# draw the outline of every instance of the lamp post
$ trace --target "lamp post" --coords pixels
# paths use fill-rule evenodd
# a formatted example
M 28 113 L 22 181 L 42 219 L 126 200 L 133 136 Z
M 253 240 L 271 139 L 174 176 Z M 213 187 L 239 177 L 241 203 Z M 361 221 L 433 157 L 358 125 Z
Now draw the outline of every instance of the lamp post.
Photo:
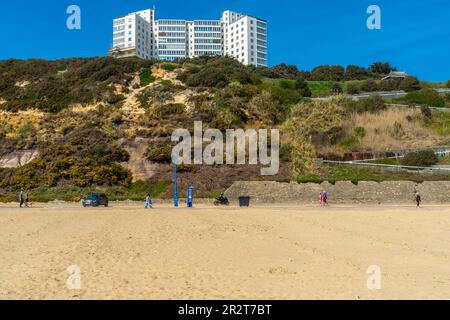
M 177 179 L 177 160 L 175 154 L 173 158 L 174 166 L 174 207 L 177 208 L 178 208 L 179 204 L 178 192 Z

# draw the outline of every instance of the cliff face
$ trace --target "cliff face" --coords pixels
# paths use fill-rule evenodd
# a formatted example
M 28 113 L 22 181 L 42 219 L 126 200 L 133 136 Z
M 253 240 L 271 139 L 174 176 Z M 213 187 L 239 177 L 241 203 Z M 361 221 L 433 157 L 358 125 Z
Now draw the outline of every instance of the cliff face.
M 0 168 L 17 168 L 21 166 L 25 165 L 29 163 L 38 157 L 39 154 L 38 150 L 21 150 L 19 151 L 15 151 L 11 153 L 1 156 L 0 157 Z

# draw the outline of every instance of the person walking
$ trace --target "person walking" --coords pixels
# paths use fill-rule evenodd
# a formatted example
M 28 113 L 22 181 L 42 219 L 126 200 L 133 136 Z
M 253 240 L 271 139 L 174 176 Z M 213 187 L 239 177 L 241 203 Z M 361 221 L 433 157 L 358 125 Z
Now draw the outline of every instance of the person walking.
M 150 209 L 154 207 L 152 207 L 152 203 L 150 195 L 151 194 L 147 194 L 146 199 L 145 205 L 145 209 Z
M 25 207 L 28 208 L 29 206 L 29 195 L 30 194 L 26 193 L 25 200 Z
M 323 191 L 322 196 L 322 200 L 323 206 L 328 206 L 328 196 L 326 191 Z
M 419 192 L 416 192 L 415 196 L 415 200 L 417 204 L 417 208 L 420 208 L 420 205 L 422 201 L 421 197 Z
M 319 195 L 319 206 L 322 207 L 323 207 L 323 195 L 321 192 Z
M 22 208 L 24 203 L 24 197 L 23 190 L 21 190 L 19 194 L 19 207 Z

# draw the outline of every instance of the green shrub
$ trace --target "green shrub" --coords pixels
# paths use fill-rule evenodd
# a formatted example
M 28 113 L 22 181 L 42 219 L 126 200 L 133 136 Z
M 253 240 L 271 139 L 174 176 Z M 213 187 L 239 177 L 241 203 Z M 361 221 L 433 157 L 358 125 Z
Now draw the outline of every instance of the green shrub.
M 162 65 L 162 68 L 167 71 L 171 72 L 178 68 L 178 66 L 174 64 L 166 63 Z
M 144 87 L 155 81 L 155 79 L 152 75 L 152 72 L 150 68 L 146 68 L 142 70 L 140 76 L 140 85 Z
M 114 93 L 110 95 L 106 101 L 109 104 L 113 105 L 118 103 L 126 99 L 126 97 L 125 96 L 121 94 L 116 94 Z
M 407 166 L 429 167 L 437 164 L 439 160 L 438 157 L 433 150 L 423 150 L 409 153 L 403 158 L 400 161 L 401 164 Z
M 297 183 L 301 184 L 308 183 L 313 183 L 320 184 L 324 182 L 324 180 L 320 175 L 316 174 L 311 174 L 307 175 L 301 176 L 297 179 Z
M 358 94 L 360 92 L 360 88 L 358 84 L 353 82 L 352 82 L 347 85 L 347 89 L 346 90 L 348 94 Z
M 369 79 L 364 81 L 361 87 L 361 90 L 367 92 L 371 92 L 378 91 L 379 89 L 379 87 L 376 81 L 372 79 Z
M 366 136 L 367 132 L 365 128 L 363 127 L 356 127 L 354 130 L 354 135 L 359 138 L 364 138 Z
M 170 103 L 172 104 L 161 105 L 155 106 L 153 109 L 153 113 L 158 117 L 165 117 L 173 115 L 181 115 L 185 113 L 186 107 L 184 104 L 178 103 Z
M 359 139 L 354 134 L 350 134 L 342 140 L 339 144 L 340 146 L 348 148 L 353 151 L 357 149 L 359 144 Z
M 36 129 L 33 124 L 28 122 L 29 123 L 26 123 L 17 129 L 17 136 L 19 139 L 23 139 L 28 138 L 35 135 L 36 133 Z
M 148 160 L 159 163 L 170 163 L 172 160 L 172 147 L 170 146 L 156 146 L 158 147 L 151 148 L 148 153 Z
M 367 98 L 358 100 L 345 99 L 340 102 L 345 109 L 351 112 L 363 113 L 365 112 L 376 113 L 385 110 L 386 106 L 384 101 L 382 97 L 377 96 Z
M 416 77 L 408 76 L 407 77 L 403 79 L 400 83 L 399 88 L 401 90 L 408 91 L 406 92 L 420 90 L 421 88 L 420 82 L 419 81 Z
M 442 96 L 436 91 L 432 89 L 423 89 L 423 90 L 411 92 L 407 94 L 404 98 L 406 101 L 419 104 L 424 105 L 435 107 L 445 107 L 446 102 L 445 101 L 444 97 Z

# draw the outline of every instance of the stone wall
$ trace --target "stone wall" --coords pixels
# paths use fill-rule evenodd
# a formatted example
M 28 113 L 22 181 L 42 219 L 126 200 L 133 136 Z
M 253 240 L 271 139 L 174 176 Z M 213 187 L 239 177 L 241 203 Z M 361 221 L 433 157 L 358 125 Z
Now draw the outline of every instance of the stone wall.
M 393 181 L 377 183 L 378 182 L 360 182 L 357 186 L 349 182 L 338 182 L 334 185 L 327 182 L 320 184 L 315 184 L 311 183 L 305 184 L 270 182 L 254 182 L 238 181 L 233 184 L 225 193 L 232 203 L 237 203 L 239 196 L 251 196 L 251 203 L 288 203 L 317 204 L 319 200 L 319 194 L 324 191 L 327 191 L 330 203 L 345 204 L 353 204 L 362 203 L 381 204 L 412 203 L 414 200 L 415 190 L 419 191 L 424 203 L 450 203 L 450 181 L 434 182 L 426 182 L 419 184 L 407 181 Z

